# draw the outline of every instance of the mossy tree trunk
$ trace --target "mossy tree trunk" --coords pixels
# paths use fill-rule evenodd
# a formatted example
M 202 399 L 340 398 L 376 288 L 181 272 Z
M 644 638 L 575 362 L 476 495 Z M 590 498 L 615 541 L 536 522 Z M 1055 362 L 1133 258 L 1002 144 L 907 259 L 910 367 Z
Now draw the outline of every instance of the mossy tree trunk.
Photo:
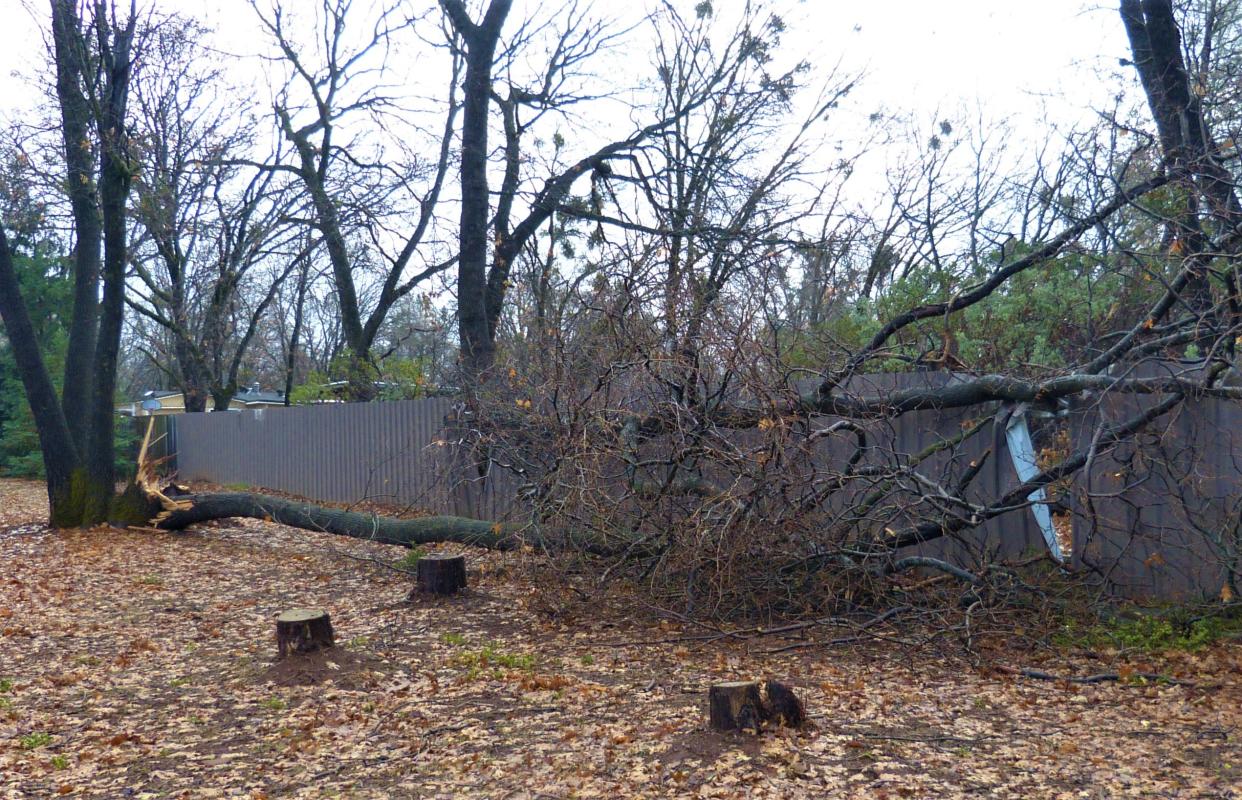
M 58 396 L 42 353 L 17 278 L 10 241 L 0 229 L 0 315 L 35 422 L 47 476 L 50 523 L 58 527 L 87 526 L 109 521 L 118 509 L 115 491 L 114 393 L 120 336 L 123 324 L 126 263 L 126 202 L 134 172 L 125 125 L 136 16 L 119 28 L 100 6 L 87 23 L 78 14 L 77 4 L 62 0 L 52 0 L 53 48 L 57 72 L 57 85 L 76 238 L 74 306 L 62 396 Z M 79 152 L 89 150 L 83 143 L 96 147 L 103 165 L 97 179 L 95 161 Z M 85 103 L 84 85 L 96 86 L 93 103 Z M 103 290 L 99 295 L 101 264 Z

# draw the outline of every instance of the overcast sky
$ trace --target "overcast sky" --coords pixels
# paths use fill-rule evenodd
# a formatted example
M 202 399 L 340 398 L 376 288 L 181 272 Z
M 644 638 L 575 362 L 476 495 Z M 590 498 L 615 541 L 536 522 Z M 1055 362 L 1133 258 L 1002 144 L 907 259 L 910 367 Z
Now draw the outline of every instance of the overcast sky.
M 1012 131 L 1010 144 L 1016 158 L 1050 136 L 1050 126 L 1068 128 L 1092 120 L 1092 109 L 1106 106 L 1118 86 L 1119 58 L 1126 55 L 1126 44 L 1115 7 L 1092 0 L 1041 0 L 1035 3 L 998 0 L 777 0 L 787 22 L 786 56 L 808 58 L 823 71 L 836 65 L 841 73 L 863 72 L 864 80 L 839 112 L 828 135 L 859 139 L 867 116 L 877 111 L 893 114 L 911 112 L 931 129 L 937 119 L 981 115 L 987 125 L 1007 119 Z M 0 20 L 0 119 L 19 114 L 33 99 L 29 77 L 42 58 L 42 33 L 48 13 L 46 0 L 0 0 Z M 247 0 L 140 0 L 140 6 L 191 13 L 218 31 L 222 46 L 242 56 L 251 56 L 268 46 Z M 624 23 L 639 19 L 657 0 L 625 3 L 595 0 L 594 11 Z M 887 160 L 897 157 L 888 152 L 872 152 L 851 183 L 877 190 Z M 607 69 L 649 69 L 651 61 L 647 54 L 624 52 Z M 536 9 L 548 10 L 550 0 L 516 0 L 512 23 Z M 253 70 L 256 91 L 267 93 L 257 60 L 236 59 L 243 69 Z M 738 8 L 742 0 L 714 0 L 718 18 Z M 308 11 L 317 0 L 282 0 L 289 12 Z M 671 0 L 689 16 L 696 0 Z M 410 7 L 427 6 L 429 0 L 415 0 Z M 642 38 L 634 34 L 632 50 Z M 442 97 L 442 86 L 431 90 Z
M 806 0 L 789 4 L 789 45 L 827 59 L 840 59 L 848 69 L 865 68 L 869 77 L 862 89 L 867 98 L 896 108 L 927 109 L 982 100 L 990 108 L 1008 113 L 1021 112 L 1033 106 L 1032 94 L 1063 95 L 1053 112 L 1068 115 L 1087 106 L 1099 94 L 1090 77 L 1096 66 L 1114 70 L 1126 47 L 1115 8 L 1089 0 L 1041 0 L 1036 3 L 989 0 Z M 0 0 L 0 93 L 5 105 L 27 93 L 11 74 L 28 67 L 42 45 L 39 30 L 48 5 L 40 0 Z M 206 20 L 245 50 L 249 31 L 253 29 L 252 14 L 246 0 L 153 0 L 157 8 L 182 9 Z M 630 13 L 644 3 L 620 5 L 598 0 L 595 7 L 609 14 Z M 314 0 L 284 0 L 290 10 Z M 720 10 L 742 0 L 716 0 Z

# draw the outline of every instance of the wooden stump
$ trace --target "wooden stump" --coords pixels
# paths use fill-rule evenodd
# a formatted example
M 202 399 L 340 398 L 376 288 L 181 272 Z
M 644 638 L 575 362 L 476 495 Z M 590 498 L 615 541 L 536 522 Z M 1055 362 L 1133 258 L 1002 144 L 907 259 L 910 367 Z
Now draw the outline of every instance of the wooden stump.
M 334 647 L 334 636 L 329 615 L 325 610 L 303 608 L 287 610 L 278 615 L 276 622 L 276 635 L 280 659 L 292 653 L 306 653 Z
M 758 734 L 761 722 L 761 705 L 760 686 L 758 682 L 730 682 L 712 685 L 709 690 L 709 715 L 711 727 L 716 730 L 725 731 L 752 730 Z
M 762 706 L 764 722 L 775 722 L 780 725 L 797 728 L 802 726 L 806 721 L 806 714 L 804 705 L 794 692 L 791 687 L 776 681 L 769 680 L 764 682 L 762 686 L 763 706 Z
M 789 686 L 775 681 L 745 681 L 716 684 L 709 688 L 709 717 L 711 728 L 722 731 L 748 731 L 759 733 L 766 724 L 773 723 L 790 727 L 801 727 L 806 721 L 805 708 Z
M 466 587 L 466 569 L 464 555 L 430 555 L 420 558 L 417 564 L 417 591 L 441 595 L 451 595 Z

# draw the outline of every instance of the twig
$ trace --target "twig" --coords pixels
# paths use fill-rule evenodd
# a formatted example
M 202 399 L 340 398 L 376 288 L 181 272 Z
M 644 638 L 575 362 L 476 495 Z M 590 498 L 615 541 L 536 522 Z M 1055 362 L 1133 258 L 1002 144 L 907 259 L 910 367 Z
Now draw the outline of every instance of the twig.
M 1181 686 L 1194 687 L 1198 685 L 1194 682 L 1177 679 L 1170 676 L 1156 673 L 1136 672 L 1125 675 L 1118 673 L 1102 673 L 1085 676 L 1062 676 L 1030 668 L 1015 668 L 1001 665 L 994 668 L 999 672 L 1029 679 L 1048 681 L 1062 681 L 1077 684 L 1095 684 L 1109 682 L 1121 682 L 1135 678 L 1149 681 Z
M 891 736 L 864 734 L 861 738 L 872 740 L 887 740 L 923 743 L 950 742 L 973 745 L 978 744 L 984 740 L 993 737 L 987 736 L 974 739 L 969 739 L 947 735 L 930 737 Z
M 765 654 L 773 654 L 798 649 L 819 646 L 830 646 L 850 643 L 860 640 L 863 632 L 891 618 L 904 611 L 909 610 L 910 606 L 896 606 L 874 617 L 859 625 L 856 629 L 855 635 L 826 641 L 800 642 L 767 650 Z

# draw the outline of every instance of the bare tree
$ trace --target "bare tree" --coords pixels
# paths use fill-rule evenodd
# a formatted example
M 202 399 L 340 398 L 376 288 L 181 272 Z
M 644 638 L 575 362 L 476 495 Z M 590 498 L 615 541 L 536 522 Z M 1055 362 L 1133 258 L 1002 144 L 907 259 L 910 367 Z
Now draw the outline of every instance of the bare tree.
M 247 108 L 224 102 L 224 97 L 237 94 L 201 43 L 208 33 L 191 20 L 175 18 L 175 24 L 165 22 L 153 36 L 149 54 L 135 84 L 136 116 L 135 135 L 143 147 L 143 169 L 135 187 L 134 216 L 145 234 L 135 245 L 132 261 L 137 279 L 130 306 L 168 332 L 170 348 L 155 346 L 150 356 L 183 391 L 187 412 L 205 411 L 210 398 L 216 410 L 225 410 L 238 388 L 238 373 L 261 317 L 270 305 L 277 289 L 306 254 L 287 240 L 292 198 L 279 172 L 232 166 L 227 161 L 254 148 L 254 123 Z
M 393 304 L 428 279 L 453 265 L 453 258 L 435 259 L 435 250 L 427 245 L 449 165 L 453 132 L 459 105 L 456 93 L 459 59 L 450 58 L 448 89 L 432 159 L 395 152 L 396 141 L 387 150 L 376 141 L 383 126 L 399 124 L 385 115 L 399 110 L 399 103 L 381 82 L 385 55 L 395 36 L 410 29 L 416 20 L 404 17 L 400 3 L 387 6 L 370 23 L 371 31 L 354 42 L 355 28 L 363 26 L 348 0 L 324 0 L 316 7 L 319 48 L 301 46 L 289 30 L 285 11 L 279 4 L 266 12 L 255 2 L 256 15 L 276 45 L 290 75 L 274 106 L 279 132 L 293 148 L 291 158 L 263 166 L 295 176 L 309 200 L 313 224 L 328 254 L 346 345 L 357 368 L 351 370 L 355 398 L 364 399 L 374 394 L 371 346 Z M 371 247 L 378 287 L 368 312 L 359 283 L 366 277 L 362 247 Z M 389 229 L 389 217 L 405 211 L 412 201 L 414 219 L 405 233 L 397 234 Z M 357 119 L 376 121 L 378 129 L 359 129 Z M 394 137 L 403 140 L 408 127 Z

